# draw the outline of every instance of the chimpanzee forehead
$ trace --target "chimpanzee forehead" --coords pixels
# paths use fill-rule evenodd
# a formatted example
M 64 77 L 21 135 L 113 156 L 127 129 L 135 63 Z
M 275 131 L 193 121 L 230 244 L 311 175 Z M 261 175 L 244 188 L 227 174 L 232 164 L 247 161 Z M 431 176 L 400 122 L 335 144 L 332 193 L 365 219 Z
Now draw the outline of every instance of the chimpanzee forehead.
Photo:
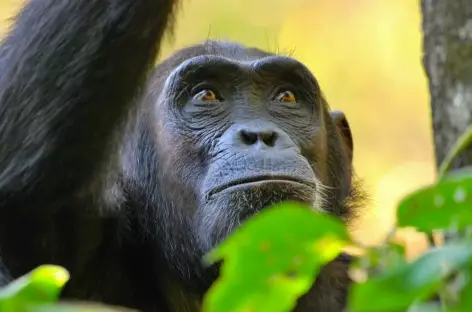
M 213 41 L 210 40 L 203 43 L 187 47 L 178 51 L 162 62 L 158 67 L 176 68 L 184 62 L 195 57 L 208 55 L 209 56 L 218 56 L 229 59 L 241 61 L 252 61 L 264 58 L 275 54 L 264 51 L 257 48 L 252 48 L 246 47 L 238 43 L 231 42 Z
M 254 75 L 269 78 L 273 78 L 280 81 L 285 80 L 290 80 L 298 84 L 308 90 L 318 93 L 319 89 L 318 83 L 308 68 L 300 62 L 290 57 L 273 55 L 267 55 L 261 58 L 240 60 L 218 54 L 207 54 L 193 57 L 184 61 L 175 67 L 169 74 L 167 82 L 174 86 L 183 83 L 191 83 L 196 81 L 205 80 L 204 77 L 210 77 L 219 81 L 228 80 L 232 81 L 235 80 L 229 76 L 239 77 L 244 76 L 249 77 Z

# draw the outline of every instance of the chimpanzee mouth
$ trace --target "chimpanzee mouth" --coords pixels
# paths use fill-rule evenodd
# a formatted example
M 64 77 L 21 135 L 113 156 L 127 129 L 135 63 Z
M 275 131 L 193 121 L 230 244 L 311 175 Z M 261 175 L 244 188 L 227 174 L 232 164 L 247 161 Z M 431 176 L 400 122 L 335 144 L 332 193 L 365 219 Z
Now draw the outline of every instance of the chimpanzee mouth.
M 262 176 L 257 176 L 234 180 L 217 187 L 210 191 L 208 195 L 210 198 L 218 194 L 243 190 L 250 188 L 264 187 L 273 184 L 290 184 L 295 186 L 298 188 L 302 187 L 304 188 L 308 188 L 313 191 L 316 189 L 316 185 L 314 181 L 312 181 L 298 177 L 290 176 L 281 176 L 266 175 Z

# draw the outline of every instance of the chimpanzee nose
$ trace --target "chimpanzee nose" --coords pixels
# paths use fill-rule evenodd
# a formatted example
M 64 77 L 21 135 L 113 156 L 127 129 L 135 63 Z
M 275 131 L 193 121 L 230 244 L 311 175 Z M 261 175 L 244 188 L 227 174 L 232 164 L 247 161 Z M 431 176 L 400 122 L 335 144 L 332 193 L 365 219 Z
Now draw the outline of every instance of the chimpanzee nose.
M 295 143 L 286 132 L 275 124 L 258 120 L 257 122 L 253 122 L 234 124 L 228 128 L 222 136 L 219 141 L 223 146 L 244 149 L 244 150 L 251 149 L 278 150 L 283 150 L 291 148 L 298 148 Z
M 259 144 L 263 144 L 267 147 L 275 147 L 278 139 L 278 135 L 276 131 L 268 129 L 266 130 L 253 131 L 248 129 L 240 129 L 237 134 L 242 145 L 250 146 Z

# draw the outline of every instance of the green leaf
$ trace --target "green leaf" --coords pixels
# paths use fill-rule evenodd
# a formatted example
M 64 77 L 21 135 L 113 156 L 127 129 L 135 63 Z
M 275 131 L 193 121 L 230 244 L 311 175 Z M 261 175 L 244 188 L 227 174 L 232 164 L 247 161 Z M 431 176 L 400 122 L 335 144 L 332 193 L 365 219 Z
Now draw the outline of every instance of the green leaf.
M 472 273 L 472 268 L 468 267 L 466 271 L 461 272 L 460 276 L 463 279 L 460 279 L 461 283 L 456 282 L 449 286 L 447 289 L 451 295 L 453 295 L 457 299 L 457 303 L 448 309 L 449 312 L 468 312 L 472 311 L 472 279 L 471 281 Z
M 137 312 L 136 310 L 132 310 L 127 308 L 112 306 L 97 303 L 83 302 L 59 302 L 61 303 L 47 304 L 31 305 L 26 308 L 24 312 Z
M 460 136 L 454 144 L 452 148 L 450 149 L 442 162 L 438 171 L 439 178 L 441 179 L 447 172 L 451 166 L 454 159 L 463 151 L 471 145 L 472 141 L 472 125 L 469 125 L 466 129 Z
M 4 287 L 0 289 L 0 311 L 20 311 L 26 305 L 37 303 L 47 303 L 56 301 L 58 298 L 61 290 L 69 278 L 69 274 L 67 270 L 59 266 L 49 265 L 44 265 L 35 269 L 29 273 L 13 281 Z
M 468 167 L 463 169 L 457 170 L 446 176 L 436 184 L 431 186 L 426 187 L 404 198 L 399 205 L 397 212 L 397 223 L 399 227 L 414 227 L 421 231 L 429 233 L 437 229 L 446 229 L 452 227 L 459 229 L 472 225 L 472 214 L 470 210 L 472 206 L 472 168 Z
M 458 243 L 435 248 L 430 250 L 424 254 L 414 262 L 404 264 L 370 279 L 364 283 L 353 285 L 349 294 L 348 311 L 353 312 L 404 311 L 415 301 L 425 299 L 432 295 L 444 282 L 447 277 L 458 270 L 468 266 L 472 263 L 472 243 Z
M 211 288 L 204 300 L 203 307 L 205 312 L 232 312 L 237 311 L 278 312 L 289 311 L 295 306 L 297 298 L 309 290 L 321 266 L 335 258 L 350 240 L 343 223 L 331 216 L 315 211 L 310 207 L 296 203 L 289 202 L 269 208 L 247 221 L 206 257 L 206 260 L 212 263 L 224 259 L 221 269 L 220 277 Z
M 409 308 L 406 312 L 444 312 L 444 311 L 439 303 L 417 303 L 419 304 L 415 304 Z

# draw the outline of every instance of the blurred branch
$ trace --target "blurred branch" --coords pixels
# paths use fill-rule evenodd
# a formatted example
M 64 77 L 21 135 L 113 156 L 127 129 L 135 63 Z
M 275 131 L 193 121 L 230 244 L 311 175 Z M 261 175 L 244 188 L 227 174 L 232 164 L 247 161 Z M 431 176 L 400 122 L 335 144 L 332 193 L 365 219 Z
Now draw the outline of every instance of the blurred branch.
M 432 0 L 421 0 L 423 19 L 424 45 L 424 55 L 423 64 L 429 81 L 436 157 L 436 163 L 438 167 L 461 134 L 472 124 L 472 6 L 469 0 L 441 1 Z M 472 164 L 472 148 L 468 147 L 451 163 L 450 169 L 456 169 Z
M 423 65 L 429 82 L 436 158 L 436 164 L 438 168 L 445 159 L 448 168 L 440 168 L 442 176 L 448 170 L 461 168 L 472 164 L 472 148 L 463 146 L 460 153 L 452 159 L 446 159 L 449 151 L 455 144 L 461 135 L 472 123 L 472 7 L 469 0 L 441 1 L 432 0 L 421 0 L 421 5 L 423 20 L 422 26 L 424 35 L 423 47 L 424 51 Z M 448 241 L 453 235 L 445 232 L 443 240 Z

